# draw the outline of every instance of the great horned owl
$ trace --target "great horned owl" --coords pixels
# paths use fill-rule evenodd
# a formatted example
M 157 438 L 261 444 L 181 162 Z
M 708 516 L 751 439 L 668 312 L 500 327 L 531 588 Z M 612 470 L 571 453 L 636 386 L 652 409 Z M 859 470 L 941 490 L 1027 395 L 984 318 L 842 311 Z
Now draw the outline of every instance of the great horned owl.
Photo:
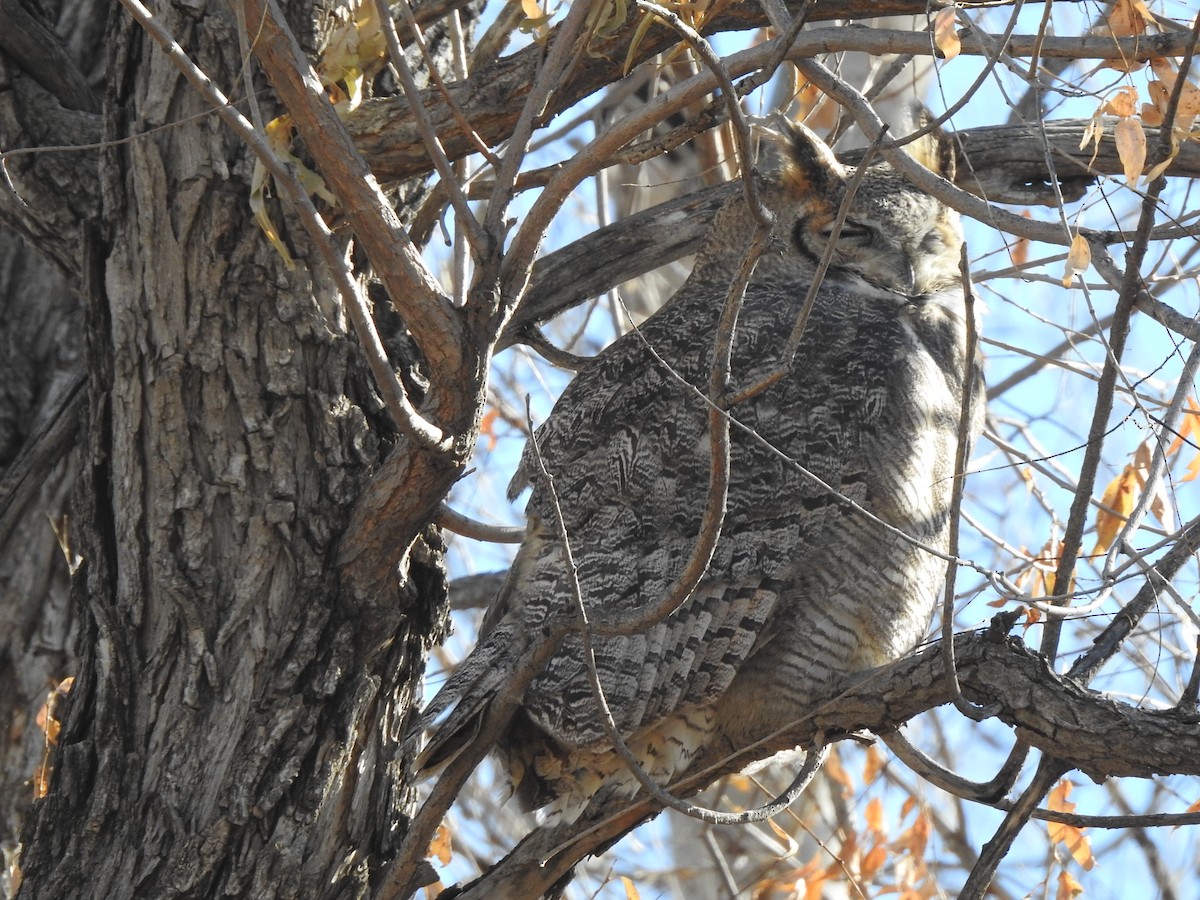
M 808 713 L 851 674 L 884 664 L 910 651 L 925 634 L 942 587 L 947 563 L 922 547 L 947 547 L 954 462 L 968 371 L 956 214 L 882 164 L 863 173 L 788 376 L 729 411 L 733 421 L 727 512 L 713 559 L 690 599 L 668 619 L 637 635 L 593 638 L 599 675 L 619 729 L 653 778 L 664 783 L 719 754 L 743 749 Z M 743 258 L 755 222 L 740 194 L 722 210 L 691 277 L 660 312 L 595 358 L 575 378 L 535 437 L 556 489 L 585 604 L 597 616 L 636 611 L 657 603 L 685 566 L 700 530 L 711 466 L 705 389 L 712 369 L 713 333 L 736 267 Z M 733 388 L 751 385 L 782 365 L 784 350 L 853 175 L 803 126 L 788 126 L 778 142 L 780 159 L 755 178 L 776 219 L 769 247 L 757 263 L 737 325 L 732 364 Z M 509 494 L 531 485 L 528 533 L 502 590 L 486 614 L 479 645 L 442 688 L 422 717 L 431 732 L 418 766 L 434 772 L 473 739 L 478 721 L 550 617 L 574 606 L 554 504 L 528 447 Z M 550 807 L 569 822 L 603 788 L 634 781 L 605 738 L 576 634 L 565 639 L 527 689 L 496 748 L 524 808 Z M 920 161 L 949 178 L 953 155 L 945 137 L 929 136 Z M 975 405 L 967 431 L 977 433 L 980 409 Z

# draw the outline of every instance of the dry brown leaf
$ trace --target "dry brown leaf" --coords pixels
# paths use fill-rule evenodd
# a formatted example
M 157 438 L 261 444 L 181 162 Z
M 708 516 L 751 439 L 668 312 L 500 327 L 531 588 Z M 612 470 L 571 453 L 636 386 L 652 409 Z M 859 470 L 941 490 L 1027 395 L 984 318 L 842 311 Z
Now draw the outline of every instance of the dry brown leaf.
M 1136 118 L 1129 117 L 1118 120 L 1114 130 L 1115 145 L 1122 163 L 1127 185 L 1134 188 L 1141 175 L 1145 165 L 1147 146 L 1146 138 L 1141 122 Z
M 1065 870 L 1062 870 L 1058 877 L 1058 883 L 1056 893 L 1056 900 L 1069 900 L 1083 893 L 1083 887 L 1078 881 Z
M 1123 86 L 1114 92 L 1101 107 L 1101 111 L 1120 117 L 1129 117 L 1135 115 L 1138 102 L 1138 94 L 1136 88 L 1129 86 Z
M 1028 260 L 1030 242 L 1028 238 L 1022 237 L 1017 240 L 1010 252 L 1010 260 L 1014 266 L 1024 266 Z M 1022 217 L 1028 219 L 1032 218 L 1030 211 L 1026 209 L 1021 212 Z
M 1148 483 L 1153 457 L 1153 448 L 1149 438 L 1140 444 L 1135 450 L 1132 463 L 1140 492 L 1144 492 Z M 1173 515 L 1173 508 L 1166 492 L 1166 483 L 1160 480 L 1149 505 L 1150 512 L 1164 525 L 1168 524 Z
M 1090 247 L 1084 237 L 1077 232 L 1072 241 L 1068 254 L 1064 276 L 1062 282 L 1065 287 L 1070 287 L 1076 274 L 1080 274 L 1086 271 L 1090 265 L 1091 259 Z
M 952 5 L 939 11 L 934 18 L 933 27 L 934 43 L 939 52 L 942 59 L 947 62 L 956 57 L 960 53 L 961 45 L 956 28 L 956 10 Z
M 1110 13 L 1105 18 L 1109 34 L 1118 37 L 1130 37 L 1145 34 L 1147 25 L 1155 25 L 1155 19 L 1142 0 L 1116 0 Z
M 780 859 L 784 859 L 793 855 L 799 850 L 799 846 L 795 839 L 772 819 L 766 819 L 767 823 L 774 833 L 783 843 L 785 849 L 779 856 Z
M 1047 822 L 1048 834 L 1052 843 L 1060 843 L 1069 851 L 1074 859 L 1086 870 L 1090 871 L 1096 863 L 1090 848 L 1090 842 L 1081 829 L 1063 823 Z M 1047 806 L 1052 811 L 1067 813 L 1074 812 L 1076 805 L 1067 799 L 1073 787 L 1073 783 L 1064 778 L 1048 795 Z
M 1161 111 L 1165 112 L 1169 98 L 1179 76 L 1172 61 L 1165 58 L 1156 58 L 1151 61 L 1151 67 L 1163 86 L 1162 95 L 1152 98 Z M 1181 93 L 1178 109 L 1178 116 L 1182 118 L 1200 115 L 1200 88 L 1189 79 L 1185 81 Z

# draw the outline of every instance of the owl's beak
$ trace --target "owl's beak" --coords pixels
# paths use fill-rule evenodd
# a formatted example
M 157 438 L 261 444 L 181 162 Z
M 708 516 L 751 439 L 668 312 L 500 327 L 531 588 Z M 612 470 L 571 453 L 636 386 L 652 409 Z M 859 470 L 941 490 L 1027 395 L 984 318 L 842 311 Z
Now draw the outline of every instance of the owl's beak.
M 917 273 L 909 260 L 903 260 L 900 274 L 901 278 L 901 282 L 905 289 L 904 294 L 911 297 L 917 295 Z

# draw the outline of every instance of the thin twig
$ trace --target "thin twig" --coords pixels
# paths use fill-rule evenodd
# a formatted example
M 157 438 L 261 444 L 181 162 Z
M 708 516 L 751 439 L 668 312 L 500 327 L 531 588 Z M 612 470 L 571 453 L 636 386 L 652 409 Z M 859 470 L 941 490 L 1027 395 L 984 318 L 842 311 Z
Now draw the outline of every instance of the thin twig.
M 566 17 L 558 28 L 549 51 L 522 107 L 509 139 L 508 146 L 496 173 L 495 188 L 487 210 L 484 226 L 488 234 L 497 235 L 502 233 L 504 220 L 513 194 L 513 189 L 535 125 L 535 119 L 540 116 L 550 96 L 559 85 L 560 76 L 572 58 L 574 45 L 583 31 L 591 11 L 591 3 L 579 3 L 570 7 Z M 516 265 L 511 248 L 505 260 L 506 268 Z M 532 248 L 521 264 L 527 267 L 532 261 Z
M 967 459 L 971 448 L 971 413 L 975 403 L 977 375 L 976 367 L 977 339 L 973 290 L 971 286 L 967 245 L 965 241 L 960 245 L 960 276 L 963 295 L 963 308 L 965 332 L 964 380 L 962 386 L 949 515 L 948 554 L 957 558 L 959 547 L 959 521 L 964 491 Z M 979 722 L 993 714 L 994 710 L 976 708 L 963 697 L 954 656 L 954 606 L 957 566 L 947 566 L 942 613 L 941 631 L 944 650 L 943 657 L 946 674 L 952 688 L 954 705 L 965 716 Z
M 452 164 L 445 152 L 424 105 L 424 101 L 403 51 L 387 0 L 375 0 L 374 5 L 387 44 L 389 60 L 399 82 L 420 135 L 432 162 L 445 187 L 450 202 L 456 212 L 456 223 L 463 228 L 469 243 L 476 254 L 482 254 L 487 246 L 486 237 L 463 192 Z M 426 54 L 430 71 L 436 76 L 436 68 L 428 55 L 422 35 L 405 0 L 398 5 L 407 12 L 420 49 Z M 471 137 L 475 132 L 468 130 L 466 134 Z

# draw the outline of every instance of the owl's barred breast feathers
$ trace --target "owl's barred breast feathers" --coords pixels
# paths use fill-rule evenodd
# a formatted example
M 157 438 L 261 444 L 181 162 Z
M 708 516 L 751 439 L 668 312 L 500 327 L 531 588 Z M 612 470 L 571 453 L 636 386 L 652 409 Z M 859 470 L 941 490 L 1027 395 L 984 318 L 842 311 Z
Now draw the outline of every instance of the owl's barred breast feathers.
M 653 778 L 665 783 L 719 750 L 742 749 L 810 711 L 848 676 L 903 656 L 926 634 L 945 574 L 945 552 L 963 393 L 970 375 L 959 269 L 960 234 L 955 214 L 884 166 L 863 173 L 788 376 L 732 409 L 731 462 L 726 518 L 712 561 L 692 596 L 673 616 L 637 635 L 593 637 L 597 668 L 617 726 Z M 558 507 L 576 560 L 582 597 L 589 609 L 609 616 L 644 609 L 662 598 L 690 556 L 703 517 L 710 468 L 707 408 L 694 389 L 708 384 L 716 323 L 754 223 L 740 196 L 723 209 L 692 275 L 664 309 L 595 358 L 566 390 L 536 438 L 560 501 L 554 505 L 528 448 L 512 487 L 532 486 L 529 531 L 503 589 L 487 613 L 478 646 L 424 712 L 432 734 L 417 765 L 434 772 L 471 740 L 478 720 L 545 622 L 574 603 L 557 531 Z M 731 370 L 735 387 L 752 384 L 778 367 L 851 177 L 824 144 L 802 127 L 790 127 L 759 191 L 777 218 L 770 246 L 756 267 L 737 325 Z M 568 636 L 529 685 L 497 748 L 527 809 L 551 804 L 570 820 L 605 782 L 633 779 L 606 740 L 577 635 Z M 926 136 L 922 162 L 945 176 L 953 158 L 940 134 Z M 968 432 L 978 433 L 979 403 L 975 403 Z

